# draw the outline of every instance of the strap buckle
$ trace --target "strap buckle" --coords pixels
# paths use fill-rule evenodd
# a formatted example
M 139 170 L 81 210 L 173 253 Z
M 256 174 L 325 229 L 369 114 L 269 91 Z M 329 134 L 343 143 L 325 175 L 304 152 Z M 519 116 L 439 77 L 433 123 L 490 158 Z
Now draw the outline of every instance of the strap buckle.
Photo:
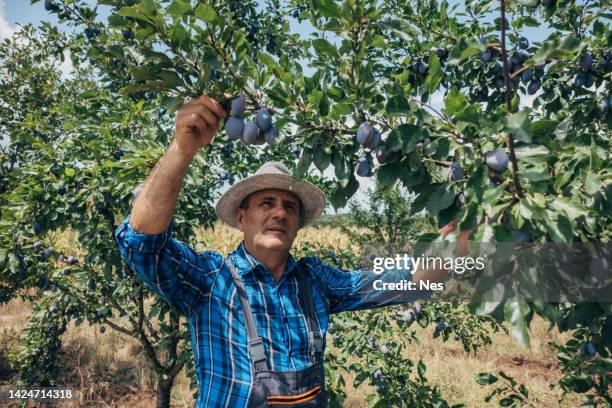
M 262 361 L 266 361 L 265 349 L 261 337 L 256 337 L 258 338 L 250 339 L 248 343 L 249 347 L 249 351 L 252 361 L 254 364 L 258 363 Z

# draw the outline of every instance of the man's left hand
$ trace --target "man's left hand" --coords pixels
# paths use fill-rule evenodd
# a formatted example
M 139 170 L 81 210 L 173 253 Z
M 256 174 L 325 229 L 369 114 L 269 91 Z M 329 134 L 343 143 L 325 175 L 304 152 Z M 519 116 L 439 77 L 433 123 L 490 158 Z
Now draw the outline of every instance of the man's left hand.
M 476 228 L 473 228 L 459 232 L 457 240 L 458 244 L 458 256 L 465 256 L 469 253 L 468 246 L 469 238 Z M 457 221 L 453 220 L 448 224 L 440 229 L 439 230 L 440 234 L 447 235 L 455 231 L 457 226 Z

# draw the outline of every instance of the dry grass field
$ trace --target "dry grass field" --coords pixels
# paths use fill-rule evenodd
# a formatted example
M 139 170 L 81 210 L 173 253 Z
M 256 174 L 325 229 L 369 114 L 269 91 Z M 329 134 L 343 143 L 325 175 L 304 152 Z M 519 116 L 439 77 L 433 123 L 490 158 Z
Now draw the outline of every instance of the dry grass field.
M 555 382 L 560 376 L 553 350 L 549 342 L 561 342 L 568 337 L 567 333 L 548 332 L 545 321 L 535 318 L 532 325 L 532 349 L 524 349 L 503 333 L 493 335 L 493 345 L 477 353 L 466 353 L 458 342 L 451 340 L 446 343 L 431 338 L 431 328 L 416 330 L 422 342 L 406 351 L 408 358 L 423 359 L 427 367 L 427 377 L 431 383 L 440 387 L 443 396 L 451 403 L 464 403 L 469 407 L 497 406 L 483 401 L 489 389 L 475 384 L 474 375 L 483 371 L 495 372 L 501 369 L 527 386 L 538 407 L 571 407 L 579 405 L 577 398 L 572 397 L 559 404 L 559 389 L 550 390 L 548 385 Z M 65 364 L 59 382 L 77 391 L 77 399 L 60 407 L 121 407 L 142 408 L 155 406 L 154 378 L 136 341 L 110 329 L 101 335 L 97 326 L 88 326 L 86 322 L 78 328 L 71 324 L 63 337 L 62 357 Z M 17 299 L 0 307 L 0 385 L 9 383 L 16 378 L 5 360 L 5 352 L 19 345 L 21 341 L 19 335 L 26 323 L 32 306 Z M 240 240 L 239 235 L 226 226 L 218 225 L 214 229 L 198 231 L 197 251 L 209 248 L 226 253 L 234 249 Z M 330 227 L 312 228 L 302 230 L 295 245 L 299 246 L 303 241 L 318 242 L 340 248 L 348 246 L 347 238 Z M 177 378 L 172 393 L 172 407 L 192 407 L 194 402 L 188 380 L 183 370 Z M 75 233 L 66 232 L 48 235 L 46 240 L 60 250 L 72 248 L 71 253 L 79 253 Z M 364 397 L 369 387 L 352 388 L 353 377 L 346 375 L 348 399 L 345 406 L 350 408 L 367 407 Z

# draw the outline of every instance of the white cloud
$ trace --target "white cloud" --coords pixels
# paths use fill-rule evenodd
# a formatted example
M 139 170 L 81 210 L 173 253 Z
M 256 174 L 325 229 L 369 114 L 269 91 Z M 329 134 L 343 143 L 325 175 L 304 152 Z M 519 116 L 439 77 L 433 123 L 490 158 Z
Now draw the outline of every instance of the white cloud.
M 11 36 L 16 31 L 8 22 L 5 17 L 4 12 L 5 5 L 3 0 L 0 0 L 0 41 Z

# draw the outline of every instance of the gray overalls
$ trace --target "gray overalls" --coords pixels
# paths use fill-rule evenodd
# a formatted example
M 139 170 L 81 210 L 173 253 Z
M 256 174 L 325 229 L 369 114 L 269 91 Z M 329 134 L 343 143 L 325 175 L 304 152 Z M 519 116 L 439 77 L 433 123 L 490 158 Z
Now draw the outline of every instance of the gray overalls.
M 306 306 L 309 334 L 310 355 L 314 364 L 300 371 L 269 371 L 262 338 L 257 334 L 255 323 L 242 280 L 230 259 L 227 257 L 227 263 L 237 288 L 247 328 L 249 354 L 253 365 L 253 375 L 251 392 L 247 408 L 272 407 L 276 408 L 295 407 L 306 407 L 310 408 L 327 406 L 327 393 L 325 389 L 323 358 L 323 346 L 321 334 L 317 327 L 315 311 L 308 282 L 298 262 L 297 268 L 299 288 Z

